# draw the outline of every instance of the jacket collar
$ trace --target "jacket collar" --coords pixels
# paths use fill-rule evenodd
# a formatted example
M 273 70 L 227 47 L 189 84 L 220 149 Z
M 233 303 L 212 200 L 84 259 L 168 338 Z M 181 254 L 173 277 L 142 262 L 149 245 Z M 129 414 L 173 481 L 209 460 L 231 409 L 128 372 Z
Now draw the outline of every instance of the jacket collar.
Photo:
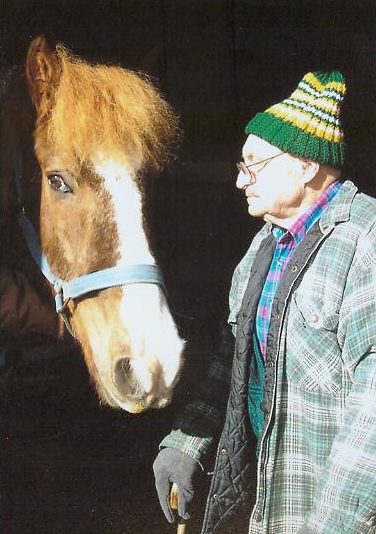
M 325 210 L 319 222 L 322 232 L 325 233 L 329 232 L 337 223 L 348 221 L 350 217 L 351 208 L 352 202 L 358 190 L 354 183 L 348 180 L 342 184 L 340 189 L 331 202 L 327 210 Z

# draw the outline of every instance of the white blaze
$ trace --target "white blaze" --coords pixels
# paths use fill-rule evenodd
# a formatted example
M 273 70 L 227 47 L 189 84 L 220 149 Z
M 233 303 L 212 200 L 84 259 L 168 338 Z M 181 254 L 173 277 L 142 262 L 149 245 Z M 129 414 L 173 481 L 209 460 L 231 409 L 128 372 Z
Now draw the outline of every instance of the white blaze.
M 128 332 L 130 339 L 131 355 L 119 354 L 119 358 L 131 356 L 131 364 L 134 372 L 146 392 L 153 392 L 158 386 L 157 380 L 152 381 L 155 376 L 159 376 L 159 382 L 168 388 L 173 382 L 179 370 L 181 361 L 180 357 L 183 347 L 183 343 L 178 334 L 163 292 L 157 284 L 129 284 L 122 287 L 122 299 L 119 312 Z M 98 158 L 95 165 L 96 173 L 103 178 L 104 186 L 112 198 L 115 222 L 117 227 L 119 243 L 119 252 L 120 256 L 117 265 L 140 264 L 156 264 L 151 253 L 143 226 L 141 194 L 125 165 L 111 159 Z
M 112 159 L 104 159 L 95 165 L 96 173 L 104 178 L 104 184 L 112 199 L 120 246 L 119 244 L 120 259 L 118 264 L 156 264 L 150 251 L 147 239 L 143 228 L 142 219 L 142 209 L 141 194 L 134 182 L 133 178 L 124 165 Z

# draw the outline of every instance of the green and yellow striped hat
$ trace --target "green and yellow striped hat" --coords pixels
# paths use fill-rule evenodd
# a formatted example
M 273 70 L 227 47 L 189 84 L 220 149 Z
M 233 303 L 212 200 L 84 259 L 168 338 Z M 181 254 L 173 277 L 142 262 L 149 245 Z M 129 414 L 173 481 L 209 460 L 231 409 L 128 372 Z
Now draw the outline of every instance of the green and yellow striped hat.
M 341 104 L 346 91 L 345 79 L 339 71 L 333 71 L 328 73 L 312 72 L 306 73 L 297 88 L 290 97 L 258 114 L 248 123 L 245 130 L 247 134 L 253 134 L 280 148 L 284 152 L 309 159 L 329 166 L 340 167 L 344 165 L 345 159 L 345 142 L 340 120 L 340 114 Z

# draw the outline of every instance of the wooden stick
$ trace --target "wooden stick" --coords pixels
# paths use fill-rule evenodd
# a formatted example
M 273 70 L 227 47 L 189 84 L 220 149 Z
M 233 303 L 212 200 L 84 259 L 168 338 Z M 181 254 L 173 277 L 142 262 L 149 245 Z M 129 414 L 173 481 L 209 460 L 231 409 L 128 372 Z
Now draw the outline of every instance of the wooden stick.
M 170 493 L 170 505 L 171 509 L 178 511 L 178 486 L 174 482 Z M 186 534 L 186 523 L 184 519 L 179 516 L 178 521 L 177 534 Z

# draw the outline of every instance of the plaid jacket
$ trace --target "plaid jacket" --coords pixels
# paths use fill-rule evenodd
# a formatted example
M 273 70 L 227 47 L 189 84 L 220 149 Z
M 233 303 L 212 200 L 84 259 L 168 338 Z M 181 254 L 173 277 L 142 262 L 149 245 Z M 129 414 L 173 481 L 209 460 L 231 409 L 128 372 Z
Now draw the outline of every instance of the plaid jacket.
M 267 358 L 267 381 L 269 386 L 266 405 L 269 416 L 263 431 L 258 466 L 257 499 L 250 520 L 250 533 L 255 534 L 370 534 L 376 532 L 376 200 L 359 193 L 351 182 L 346 181 L 319 222 L 321 236 L 314 245 L 312 254 L 301 264 L 292 256 L 290 270 L 297 275 L 291 282 L 281 309 L 276 309 L 270 327 L 276 324 Z M 207 382 L 206 400 L 201 405 L 199 399 L 187 407 L 179 426 L 161 443 L 192 455 L 199 461 L 204 462 L 220 421 L 219 412 L 210 406 L 210 388 Z M 235 271 L 230 296 L 230 323 L 236 336 L 239 311 L 248 282 L 250 269 L 259 246 L 270 233 L 270 225 L 265 225 L 255 237 L 250 248 Z M 212 377 L 213 391 L 226 374 L 221 370 L 219 382 Z M 184 420 L 194 422 L 192 431 Z M 268 360 L 273 360 L 274 365 L 268 367 Z

